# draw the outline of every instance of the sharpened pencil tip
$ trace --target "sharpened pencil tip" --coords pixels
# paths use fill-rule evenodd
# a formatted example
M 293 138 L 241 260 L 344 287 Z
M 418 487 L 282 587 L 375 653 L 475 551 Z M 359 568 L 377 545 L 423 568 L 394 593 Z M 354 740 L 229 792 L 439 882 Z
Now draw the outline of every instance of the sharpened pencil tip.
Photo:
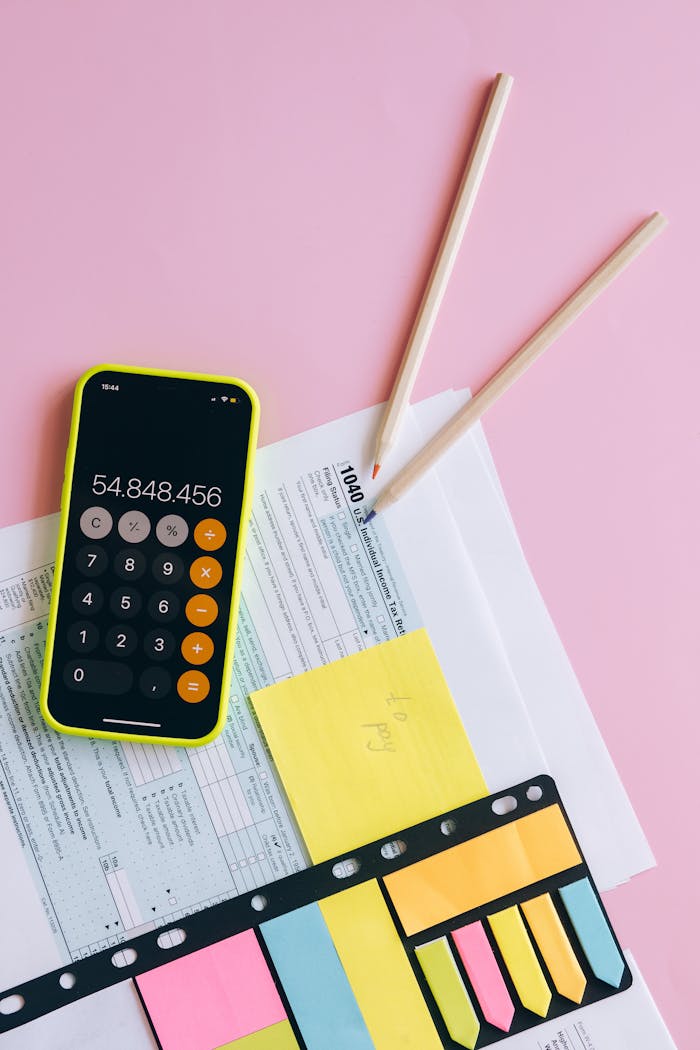
M 381 463 L 375 463 L 372 475 L 372 476 L 373 481 L 376 477 L 381 467 Z
M 364 518 L 364 524 L 366 524 L 370 522 L 375 516 L 376 518 L 376 511 L 373 509 L 369 511 L 369 512 Z

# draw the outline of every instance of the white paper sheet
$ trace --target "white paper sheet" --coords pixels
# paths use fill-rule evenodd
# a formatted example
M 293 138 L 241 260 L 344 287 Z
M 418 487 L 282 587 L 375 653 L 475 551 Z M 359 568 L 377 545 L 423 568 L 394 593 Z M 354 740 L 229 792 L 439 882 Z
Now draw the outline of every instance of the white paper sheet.
M 473 428 L 441 461 L 437 470 L 472 565 L 488 600 L 513 672 L 550 771 L 557 784 L 599 889 L 610 889 L 655 864 L 655 860 L 529 568 L 508 511 L 481 426 Z M 451 406 L 442 395 L 416 405 L 416 417 L 427 439 L 464 403 L 466 394 L 454 394 Z
M 3 1050 L 156 1050 L 157 1046 L 132 981 L 127 981 L 86 997 L 1 1036 Z
M 577 1010 L 552 1022 L 545 1023 L 525 1033 L 514 1035 L 503 1043 L 504 1050 L 590 1050 L 675 1050 L 675 1046 L 630 952 L 624 952 L 634 978 L 632 986 L 624 992 Z

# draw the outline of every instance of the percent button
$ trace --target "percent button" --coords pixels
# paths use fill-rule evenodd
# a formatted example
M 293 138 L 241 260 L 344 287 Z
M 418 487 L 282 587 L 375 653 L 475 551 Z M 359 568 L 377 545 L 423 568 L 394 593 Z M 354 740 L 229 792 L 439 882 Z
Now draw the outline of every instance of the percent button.
M 184 543 L 187 538 L 189 531 L 188 525 L 184 518 L 178 515 L 171 514 L 163 517 L 159 520 L 156 529 L 156 535 L 159 541 L 166 547 L 176 547 Z

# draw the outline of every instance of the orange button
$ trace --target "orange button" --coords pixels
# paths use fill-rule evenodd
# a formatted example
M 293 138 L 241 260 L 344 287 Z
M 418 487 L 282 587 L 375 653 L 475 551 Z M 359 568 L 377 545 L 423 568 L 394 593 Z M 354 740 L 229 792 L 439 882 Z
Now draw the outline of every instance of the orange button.
M 207 518 L 198 523 L 194 530 L 194 538 L 197 545 L 202 549 L 208 551 L 214 551 L 219 549 L 224 543 L 227 535 L 225 526 L 219 520 L 212 518 Z
M 203 701 L 209 693 L 210 689 L 210 684 L 208 678 L 201 671 L 191 670 L 184 673 L 179 677 L 177 685 L 177 690 L 180 697 L 188 703 L 197 703 Z
M 212 657 L 214 650 L 214 645 L 210 637 L 201 632 L 193 632 L 185 637 L 181 645 L 181 651 L 184 658 L 190 663 L 198 665 L 208 662 Z
M 218 614 L 218 606 L 214 598 L 206 594 L 196 594 L 190 598 L 186 605 L 185 613 L 189 622 L 196 626 L 203 627 L 208 626 L 214 622 Z
M 216 586 L 220 582 L 222 575 L 222 568 L 220 563 L 216 559 L 207 556 L 203 556 L 196 559 L 192 564 L 190 568 L 190 577 L 193 583 L 197 586 L 206 589 L 210 589 Z

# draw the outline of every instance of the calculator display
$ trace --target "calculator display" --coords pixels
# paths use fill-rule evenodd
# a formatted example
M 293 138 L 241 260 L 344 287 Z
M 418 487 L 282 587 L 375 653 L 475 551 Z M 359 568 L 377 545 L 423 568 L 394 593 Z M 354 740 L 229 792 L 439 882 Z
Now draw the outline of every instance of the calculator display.
M 225 380 L 100 370 L 83 387 L 72 476 L 67 477 L 63 501 L 67 527 L 56 616 L 47 699 L 49 715 L 64 727 L 109 734 L 197 741 L 214 730 L 220 716 L 223 686 L 232 656 L 229 627 L 244 499 L 253 407 L 247 388 Z

